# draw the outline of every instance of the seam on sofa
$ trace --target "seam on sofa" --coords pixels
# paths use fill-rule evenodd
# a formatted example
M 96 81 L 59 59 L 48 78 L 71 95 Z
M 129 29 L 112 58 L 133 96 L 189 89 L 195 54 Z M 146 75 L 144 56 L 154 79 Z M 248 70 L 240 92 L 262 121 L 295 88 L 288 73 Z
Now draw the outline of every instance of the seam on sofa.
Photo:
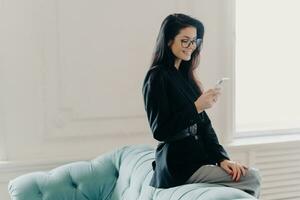
M 109 200 L 110 197 L 116 185 L 117 179 L 114 181 L 114 183 L 111 188 L 109 193 L 108 194 L 105 198 L 104 200 Z M 104 199 L 100 198 L 100 191 L 99 194 L 98 200 L 102 200 Z
M 199 196 L 198 195 L 196 199 L 198 199 L 200 196 L 209 191 L 209 189 L 204 190 Z
M 182 197 L 183 199 L 183 195 L 184 196 L 188 193 L 192 191 L 198 190 L 198 188 L 194 188 L 192 189 L 187 191 L 183 193 L 180 197 L 180 198 L 177 199 L 180 200 Z M 199 194 L 201 195 L 204 193 Z M 197 198 L 198 200 L 199 195 Z

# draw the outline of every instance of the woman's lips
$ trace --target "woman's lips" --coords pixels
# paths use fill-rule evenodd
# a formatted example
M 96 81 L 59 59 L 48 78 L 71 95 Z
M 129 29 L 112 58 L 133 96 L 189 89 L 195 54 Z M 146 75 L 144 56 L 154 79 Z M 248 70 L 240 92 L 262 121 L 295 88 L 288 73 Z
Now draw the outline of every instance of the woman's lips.
M 192 52 L 190 51 L 182 51 L 183 53 L 187 55 L 191 55 Z

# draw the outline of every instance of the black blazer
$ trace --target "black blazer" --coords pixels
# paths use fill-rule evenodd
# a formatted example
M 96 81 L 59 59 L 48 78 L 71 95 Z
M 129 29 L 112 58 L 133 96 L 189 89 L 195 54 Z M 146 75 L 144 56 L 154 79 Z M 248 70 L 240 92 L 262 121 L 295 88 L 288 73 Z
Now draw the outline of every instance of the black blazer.
M 191 175 L 201 166 L 207 164 L 217 164 L 221 161 L 229 158 L 224 148 L 220 145 L 210 120 L 205 111 L 198 113 L 194 103 L 201 94 L 197 91 L 194 81 L 188 79 L 181 69 L 178 70 L 174 67 L 170 67 L 159 65 L 149 70 L 146 75 L 143 84 L 143 93 L 145 109 L 147 114 L 148 121 L 154 138 L 159 141 L 155 155 L 155 160 L 152 164 L 154 172 L 150 185 L 159 188 L 168 188 L 184 184 Z M 189 136 L 175 141 L 169 142 L 172 137 L 187 128 L 196 124 L 197 126 L 197 137 L 193 136 Z

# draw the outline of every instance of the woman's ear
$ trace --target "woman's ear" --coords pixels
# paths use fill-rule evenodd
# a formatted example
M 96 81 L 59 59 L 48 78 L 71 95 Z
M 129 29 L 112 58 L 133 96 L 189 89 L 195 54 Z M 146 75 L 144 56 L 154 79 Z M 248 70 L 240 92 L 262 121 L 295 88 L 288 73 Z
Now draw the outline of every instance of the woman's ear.
M 169 48 L 171 45 L 172 45 L 173 41 L 174 40 L 170 40 L 168 43 Z

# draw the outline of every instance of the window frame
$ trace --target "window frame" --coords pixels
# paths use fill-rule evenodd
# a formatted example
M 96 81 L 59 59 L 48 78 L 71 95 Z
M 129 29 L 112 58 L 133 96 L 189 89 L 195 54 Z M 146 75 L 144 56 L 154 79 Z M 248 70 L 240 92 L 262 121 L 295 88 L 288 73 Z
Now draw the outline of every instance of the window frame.
M 226 12 L 225 23 L 228 27 L 227 34 L 229 43 L 227 47 L 230 53 L 230 58 L 228 64 L 225 66 L 233 66 L 226 69 L 228 73 L 232 75 L 232 88 L 230 88 L 231 94 L 229 94 L 228 102 L 226 103 L 227 107 L 231 107 L 231 112 L 226 115 L 230 120 L 230 125 L 231 129 L 226 135 L 226 143 L 230 143 L 236 140 L 242 139 L 253 138 L 258 137 L 256 138 L 272 136 L 276 137 L 287 136 L 289 135 L 292 136 L 300 134 L 300 128 L 271 129 L 265 130 L 242 131 L 238 132 L 236 128 L 236 106 L 235 108 L 236 100 L 236 92 L 235 88 L 236 82 L 236 41 L 236 0 L 231 1 L 227 1 L 227 5 L 225 7 Z

